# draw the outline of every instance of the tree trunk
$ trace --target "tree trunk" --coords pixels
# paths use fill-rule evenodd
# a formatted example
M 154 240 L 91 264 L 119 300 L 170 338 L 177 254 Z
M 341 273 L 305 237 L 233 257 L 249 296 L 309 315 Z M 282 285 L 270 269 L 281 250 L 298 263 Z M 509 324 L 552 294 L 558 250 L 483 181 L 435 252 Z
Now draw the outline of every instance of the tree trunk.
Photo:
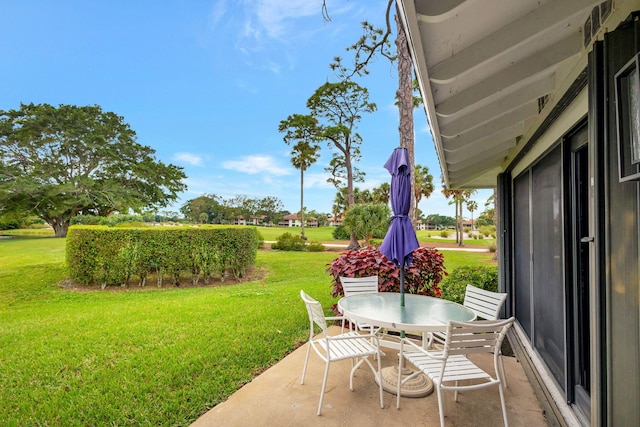
M 304 167 L 300 167 L 301 175 L 300 180 L 301 204 L 300 208 L 301 224 L 301 239 L 306 240 L 304 229 L 305 224 L 304 213 L 303 191 L 303 181 Z
M 459 218 L 460 218 L 459 222 L 460 230 L 460 237 L 459 244 L 460 246 L 464 246 L 464 240 L 463 219 L 463 202 L 464 201 L 460 200 L 459 205 Z
M 496 243 L 496 250 L 492 259 L 497 262 L 499 256 L 500 240 L 502 226 L 499 222 L 499 210 L 498 195 L 497 188 L 494 188 L 494 221 L 496 232 L 495 231 Z
M 460 245 L 459 244 L 460 240 L 459 235 L 459 216 L 458 201 L 455 197 L 454 199 L 455 213 L 455 228 L 456 244 Z
M 355 203 L 354 193 L 353 188 L 353 174 L 352 170 L 351 157 L 348 149 L 345 153 L 345 164 L 347 172 L 347 210 L 352 207 Z M 353 230 L 350 234 L 350 242 L 347 248 L 349 250 L 356 250 L 360 248 L 360 246 L 355 232 Z
M 48 219 L 50 220 L 44 220 L 54 229 L 55 237 L 65 238 L 67 234 L 69 225 L 70 225 L 70 220 Z
M 399 12 L 396 4 L 396 12 L 395 19 L 397 27 L 397 34 L 396 43 L 398 63 L 398 73 L 399 83 L 396 95 L 398 101 L 399 115 L 399 126 L 400 146 L 405 147 L 408 153 L 410 166 L 411 194 L 409 217 L 414 227 L 416 224 L 416 203 L 414 190 L 415 186 L 414 136 L 413 107 L 412 64 L 406 35 L 403 27 L 399 19 Z

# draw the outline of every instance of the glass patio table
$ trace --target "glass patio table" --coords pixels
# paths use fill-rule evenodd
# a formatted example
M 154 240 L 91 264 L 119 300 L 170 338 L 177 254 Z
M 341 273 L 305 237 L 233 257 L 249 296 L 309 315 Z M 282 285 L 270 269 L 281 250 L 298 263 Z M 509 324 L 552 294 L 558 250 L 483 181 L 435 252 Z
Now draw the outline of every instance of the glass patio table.
M 405 306 L 401 307 L 400 293 L 382 292 L 380 293 L 364 293 L 342 298 L 338 302 L 339 311 L 346 317 L 357 322 L 370 324 L 387 329 L 402 331 L 419 332 L 423 334 L 423 343 L 426 342 L 427 334 L 431 332 L 445 332 L 449 321 L 467 322 L 475 320 L 476 316 L 471 310 L 460 304 L 438 298 L 405 293 Z M 421 397 L 430 394 L 433 388 L 430 380 L 423 374 L 408 383 L 401 391 L 401 396 L 414 397 Z M 387 391 L 395 394 L 397 390 L 397 366 L 383 368 L 382 376 L 383 388 Z M 409 369 L 403 368 L 403 375 L 410 373 Z

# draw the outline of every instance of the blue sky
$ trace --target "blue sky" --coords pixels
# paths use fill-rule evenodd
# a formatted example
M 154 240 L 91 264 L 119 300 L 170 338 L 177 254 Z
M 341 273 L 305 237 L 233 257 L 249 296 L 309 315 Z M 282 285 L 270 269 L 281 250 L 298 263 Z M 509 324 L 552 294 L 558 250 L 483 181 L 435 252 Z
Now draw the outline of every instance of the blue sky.
M 139 143 L 156 149 L 156 158 L 185 168 L 188 189 L 171 209 L 175 211 L 188 200 L 209 192 L 227 198 L 242 194 L 254 199 L 276 195 L 292 213 L 299 209 L 299 172 L 291 166 L 288 148 L 277 129 L 279 122 L 294 113 L 306 114 L 306 101 L 323 82 L 337 80 L 329 65 L 335 56 L 350 57 L 345 48 L 361 37 L 361 21 L 382 25 L 387 0 L 328 0 L 331 22 L 323 22 L 320 0 L 260 0 L 60 1 L 4 2 L 0 30 L 0 110 L 18 108 L 20 103 L 96 105 L 122 116 L 137 134 Z M 358 129 L 363 139 L 362 159 L 356 166 L 366 173 L 366 181 L 356 186 L 370 189 L 390 180 L 383 165 L 398 142 L 398 109 L 393 105 L 397 81 L 395 67 L 382 57 L 373 66 L 370 74 L 357 82 L 370 90 L 370 101 L 377 103 L 378 111 L 363 118 Z M 336 191 L 327 181 L 324 169 L 332 157 L 327 147 L 320 158 L 305 174 L 305 207 L 329 214 Z M 441 173 L 423 109 L 415 110 L 416 163 L 428 166 L 439 189 Z M 424 212 L 454 216 L 454 209 L 438 190 L 418 207 Z M 491 192 L 483 189 L 474 197 L 481 212 Z

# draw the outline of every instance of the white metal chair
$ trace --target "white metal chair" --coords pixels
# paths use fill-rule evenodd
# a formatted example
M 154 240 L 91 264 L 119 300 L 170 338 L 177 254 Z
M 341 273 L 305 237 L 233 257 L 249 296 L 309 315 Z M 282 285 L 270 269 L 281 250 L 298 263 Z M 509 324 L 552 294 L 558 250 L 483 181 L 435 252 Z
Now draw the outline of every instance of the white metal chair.
M 339 277 L 345 297 L 352 295 L 364 293 L 375 293 L 379 292 L 378 283 L 378 275 L 373 276 L 353 278 L 349 277 Z M 356 324 L 356 330 L 365 330 L 372 334 L 377 333 L 380 329 L 372 325 L 359 323 L 352 320 L 353 319 L 348 319 L 351 324 Z
M 494 320 L 499 319 L 501 309 L 507 297 L 507 293 L 499 293 L 486 290 L 467 284 L 465 294 L 463 305 L 473 311 L 477 319 Z M 434 340 L 444 344 L 447 334 L 435 332 L 430 339 L 429 348 Z M 500 354 L 500 364 L 501 374 L 503 378 L 505 387 L 509 387 L 508 386 L 504 369 L 504 365 L 501 351 Z
M 484 320 L 464 323 L 451 321 L 448 326 L 443 351 L 429 351 L 407 339 L 402 339 L 400 344 L 399 363 L 400 368 L 405 359 L 417 368 L 414 373 L 403 379 L 399 367 L 397 399 L 397 408 L 400 408 L 400 388 L 407 380 L 420 373 L 424 373 L 431 378 L 437 393 L 441 427 L 444 427 L 445 406 L 442 394 L 443 390 L 454 390 L 454 398 L 457 402 L 458 391 L 478 389 L 497 385 L 499 389 L 505 427 L 508 426 L 501 369 L 499 369 L 500 347 L 508 329 L 514 323 L 514 317 L 504 320 Z M 479 353 L 493 353 L 495 377 L 479 367 L 470 360 L 466 355 Z M 466 381 L 463 386 L 459 381 Z
M 304 384 L 305 376 L 311 348 L 313 348 L 317 355 L 326 363 L 317 414 L 321 415 L 322 406 L 330 364 L 336 361 L 349 359 L 358 361 L 351 367 L 349 387 L 353 392 L 353 376 L 360 365 L 364 362 L 370 367 L 378 384 L 381 408 L 385 407 L 383 401 L 379 344 L 378 337 L 373 334 L 362 334 L 352 331 L 334 336 L 329 335 L 327 329 L 327 320 L 339 320 L 341 317 L 326 317 L 320 303 L 301 290 L 300 294 L 306 306 L 309 317 L 310 325 L 309 341 L 300 384 Z M 324 334 L 314 339 L 314 324 L 319 326 Z M 377 361 L 377 370 L 367 357 L 372 355 Z
M 469 284 L 466 287 L 465 296 L 463 304 L 474 312 L 478 318 L 489 320 L 495 320 L 499 318 L 501 308 L 507 297 L 507 293 L 501 293 L 484 290 Z

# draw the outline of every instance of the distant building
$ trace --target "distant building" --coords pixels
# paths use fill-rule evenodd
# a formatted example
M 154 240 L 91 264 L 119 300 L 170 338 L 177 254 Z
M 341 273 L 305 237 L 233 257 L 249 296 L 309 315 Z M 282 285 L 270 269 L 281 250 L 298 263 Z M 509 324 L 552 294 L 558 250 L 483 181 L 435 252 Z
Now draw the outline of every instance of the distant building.
M 337 226 L 341 225 L 344 219 L 344 217 L 343 216 L 340 216 L 336 217 L 331 217 L 327 218 L 327 219 L 329 226 Z
M 280 226 L 289 227 L 301 227 L 302 224 L 298 215 L 296 214 L 291 214 L 283 217 L 281 221 L 277 224 Z M 319 222 L 317 218 L 305 216 L 305 227 L 319 227 Z

